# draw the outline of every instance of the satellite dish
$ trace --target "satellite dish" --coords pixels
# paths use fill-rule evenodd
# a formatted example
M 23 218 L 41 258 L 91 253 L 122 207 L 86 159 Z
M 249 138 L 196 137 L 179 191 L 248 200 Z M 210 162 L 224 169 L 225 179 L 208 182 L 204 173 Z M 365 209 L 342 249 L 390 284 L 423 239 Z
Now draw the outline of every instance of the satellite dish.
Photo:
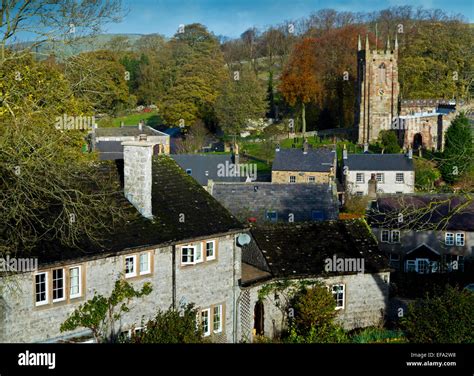
M 245 234 L 240 234 L 237 238 L 237 243 L 239 246 L 243 246 L 249 244 L 251 239 L 249 235 L 244 233 Z

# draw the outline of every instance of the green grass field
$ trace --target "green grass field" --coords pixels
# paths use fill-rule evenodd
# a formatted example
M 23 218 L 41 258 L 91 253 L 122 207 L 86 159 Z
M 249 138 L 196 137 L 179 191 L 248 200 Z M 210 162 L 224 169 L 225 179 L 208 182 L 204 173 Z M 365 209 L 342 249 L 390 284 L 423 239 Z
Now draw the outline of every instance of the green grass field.
M 122 124 L 120 123 L 124 121 L 124 125 L 129 126 L 134 125 L 138 125 L 140 120 L 144 120 L 146 125 L 151 127 L 155 127 L 161 124 L 161 118 L 155 110 L 154 112 L 144 113 L 135 113 L 110 119 L 103 119 L 98 121 L 99 127 L 118 127 Z

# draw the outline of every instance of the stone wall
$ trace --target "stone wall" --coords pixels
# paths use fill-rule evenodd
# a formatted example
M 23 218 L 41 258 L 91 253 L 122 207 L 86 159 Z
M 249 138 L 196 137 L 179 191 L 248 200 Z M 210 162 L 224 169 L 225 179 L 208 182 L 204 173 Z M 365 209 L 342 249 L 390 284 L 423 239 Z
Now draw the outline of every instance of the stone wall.
M 333 173 L 327 172 L 311 172 L 289 171 L 272 171 L 272 183 L 285 184 L 290 183 L 290 176 L 296 176 L 296 183 L 310 183 L 309 178 L 310 176 L 315 178 L 315 183 L 326 184 L 334 179 Z
M 83 327 L 73 332 L 59 333 L 60 326 L 79 305 L 92 298 L 96 292 L 105 296 L 109 296 L 117 279 L 124 273 L 125 255 L 135 253 L 130 251 L 122 254 L 82 262 L 84 276 L 83 297 L 68 301 L 48 304 L 43 306 L 35 306 L 34 295 L 34 273 L 26 273 L 16 276 L 10 280 L 2 279 L 0 294 L 0 342 L 53 342 L 88 333 Z M 224 304 L 223 333 L 212 337 L 213 342 L 234 342 L 234 302 L 236 297 L 240 275 L 240 249 L 235 246 L 234 234 L 217 238 L 217 260 L 184 267 L 180 266 L 180 249 L 176 246 L 176 307 L 181 303 L 194 303 L 201 308 L 209 308 L 214 305 Z M 152 250 L 153 270 L 152 274 L 128 279 L 136 288 L 140 288 L 145 282 L 151 282 L 153 290 L 151 294 L 130 303 L 130 312 L 124 314 L 121 320 L 116 326 L 116 331 L 129 330 L 133 325 L 140 326 L 140 322 L 154 317 L 158 309 L 166 310 L 173 305 L 172 256 L 172 246 Z M 55 268 L 68 266 L 58 264 Z
M 338 310 L 337 321 L 347 330 L 371 326 L 378 325 L 382 319 L 388 307 L 388 297 L 390 272 L 384 272 L 380 273 L 352 275 L 344 275 L 330 278 L 320 279 L 323 283 L 329 286 L 336 284 L 345 284 L 345 308 Z M 279 334 L 286 324 L 286 318 L 284 318 L 282 310 L 276 306 L 275 298 L 274 294 L 269 294 L 264 300 L 264 334 L 266 337 L 273 338 Z M 258 302 L 258 292 L 265 285 L 257 285 L 248 288 L 250 296 L 250 311 L 253 316 L 255 304 Z M 242 331 L 241 336 L 244 337 L 252 338 L 252 333 L 243 333 Z M 250 320 L 253 324 L 253 318 L 247 318 L 241 317 L 242 321 Z

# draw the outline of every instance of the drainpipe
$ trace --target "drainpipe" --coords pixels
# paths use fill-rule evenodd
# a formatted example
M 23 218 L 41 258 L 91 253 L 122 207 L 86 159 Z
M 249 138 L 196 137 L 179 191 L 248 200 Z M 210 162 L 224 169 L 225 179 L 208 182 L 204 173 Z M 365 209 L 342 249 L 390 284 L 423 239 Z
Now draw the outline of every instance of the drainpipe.
M 174 244 L 172 247 L 172 306 L 173 310 L 176 309 L 176 247 Z
M 236 308 L 237 304 L 236 299 L 236 285 L 237 285 L 235 277 L 236 277 L 236 271 L 235 273 L 236 266 L 235 261 L 236 257 L 235 256 L 237 244 L 236 246 L 236 240 L 237 240 L 235 236 L 233 236 L 233 343 L 236 343 L 237 332 L 237 312 Z

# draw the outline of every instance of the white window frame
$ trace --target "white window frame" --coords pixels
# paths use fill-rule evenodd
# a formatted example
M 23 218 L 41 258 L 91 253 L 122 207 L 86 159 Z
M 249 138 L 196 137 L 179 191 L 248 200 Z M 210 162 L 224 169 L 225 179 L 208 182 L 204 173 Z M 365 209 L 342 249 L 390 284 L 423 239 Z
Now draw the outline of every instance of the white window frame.
M 455 244 L 455 234 L 451 232 L 446 232 L 445 235 L 445 245 L 452 246 Z M 448 241 L 448 239 L 449 238 L 452 240 Z
M 81 266 L 77 265 L 79 266 L 74 266 L 69 268 L 69 298 L 72 299 L 77 298 L 82 296 L 82 282 L 81 284 L 82 278 L 81 279 L 82 274 L 82 270 Z M 71 280 L 71 270 L 74 269 L 78 269 L 78 293 L 74 294 L 71 293 L 71 289 L 72 285 Z
M 204 251 L 201 242 L 201 244 L 195 246 L 196 252 L 195 250 L 194 257 L 194 264 L 200 263 L 204 262 Z M 199 253 L 199 259 L 198 256 L 198 251 Z
M 198 245 L 186 245 L 181 247 L 181 264 L 184 265 L 194 265 L 198 263 L 202 263 L 204 260 L 204 253 L 203 249 L 202 244 Z M 183 259 L 183 250 L 186 249 L 192 249 L 192 261 L 188 261 L 184 262 Z
M 384 173 L 376 173 L 376 179 L 378 183 L 382 183 L 383 185 L 384 181 Z M 380 176 L 380 180 L 379 178 Z
M 51 273 L 52 283 L 51 290 L 52 288 L 52 302 L 54 303 L 66 300 L 66 276 L 65 269 L 63 268 L 54 268 L 56 269 L 52 269 Z M 62 288 L 60 289 L 55 289 L 54 286 L 54 280 L 55 282 L 54 276 L 54 272 L 59 270 L 63 271 L 62 272 Z M 62 290 L 62 296 L 63 297 L 54 299 L 54 296 L 55 290 Z
M 289 183 L 296 183 L 296 176 L 294 175 L 290 175 L 289 178 Z
M 213 333 L 220 333 L 222 332 L 223 320 L 222 314 L 223 312 L 223 306 L 221 305 L 217 305 L 213 307 L 212 318 L 213 329 Z M 219 319 L 219 328 L 217 331 L 215 328 L 215 311 L 216 307 L 218 309 Z
M 209 308 L 201 310 L 200 317 L 201 327 L 203 331 L 203 336 L 206 337 L 210 335 L 211 333 L 211 320 L 210 322 L 211 314 L 211 310 L 212 309 Z M 206 312 L 207 312 L 207 331 L 204 331 L 204 327 L 203 322 L 204 322 L 203 317 L 203 313 Z
M 360 184 L 365 182 L 365 174 L 363 173 L 356 173 L 356 183 Z M 360 180 L 359 178 L 360 176 Z
M 148 252 L 144 252 L 139 254 L 139 274 L 142 275 L 151 274 L 151 255 L 149 251 Z M 147 258 L 147 263 L 148 269 L 146 270 L 142 270 L 142 266 L 141 259 L 142 256 L 146 256 Z
M 137 275 L 137 259 L 136 255 L 128 255 L 130 256 L 125 256 L 125 278 L 129 278 L 136 277 Z M 127 268 L 127 260 L 129 259 L 133 259 L 133 272 L 129 273 L 126 272 Z
M 206 260 L 215 260 L 216 258 L 216 242 L 215 240 L 205 241 L 206 251 Z M 212 256 L 208 256 L 207 250 L 207 246 L 208 244 L 212 244 Z
M 337 310 L 344 309 L 345 307 L 345 297 L 346 299 L 345 292 L 345 285 L 343 284 L 335 284 L 331 286 L 331 291 L 333 296 L 336 301 L 336 305 L 335 309 Z M 337 305 L 339 301 L 336 295 L 339 294 L 334 292 L 334 287 L 338 287 L 336 286 L 342 286 L 342 306 L 337 306 Z
M 404 184 L 405 182 L 404 175 L 405 177 L 404 173 L 396 173 L 395 176 L 395 183 L 398 184 Z M 401 175 L 401 181 L 399 178 Z
M 416 272 L 420 274 L 427 274 L 431 272 L 431 263 L 429 259 L 425 258 L 417 258 L 415 259 L 416 263 Z M 422 273 L 420 272 L 421 268 L 420 269 L 419 265 L 423 264 L 425 265 L 425 269 L 424 273 Z
M 393 243 L 397 244 L 401 242 L 401 235 L 399 230 L 392 230 L 390 234 L 390 242 Z M 394 241 L 394 234 L 398 234 L 398 240 L 396 241 Z
M 462 232 L 455 234 L 455 242 L 456 246 L 464 246 L 465 244 L 465 234 Z
M 49 289 L 48 272 L 39 272 L 35 274 L 34 284 L 35 282 L 35 306 L 40 306 L 48 304 L 49 300 Z M 41 301 L 37 301 L 37 299 L 38 291 L 36 278 L 41 275 L 45 276 L 44 282 L 45 288 L 45 299 Z
M 410 270 L 409 265 L 411 265 L 413 269 L 414 272 L 417 272 L 417 265 L 416 260 L 406 260 L 405 263 L 405 272 L 409 272 Z
M 381 230 L 381 234 L 380 236 L 381 242 L 388 243 L 389 243 L 391 238 L 390 235 L 390 230 L 384 229 Z M 387 236 L 387 240 L 384 240 L 384 234 L 388 235 Z
M 196 246 L 187 245 L 181 247 L 181 264 L 184 265 L 193 265 L 195 264 L 196 252 Z M 192 249 L 192 259 L 191 261 L 183 261 L 183 253 L 184 249 Z M 189 260 L 189 254 L 187 254 L 186 258 Z

